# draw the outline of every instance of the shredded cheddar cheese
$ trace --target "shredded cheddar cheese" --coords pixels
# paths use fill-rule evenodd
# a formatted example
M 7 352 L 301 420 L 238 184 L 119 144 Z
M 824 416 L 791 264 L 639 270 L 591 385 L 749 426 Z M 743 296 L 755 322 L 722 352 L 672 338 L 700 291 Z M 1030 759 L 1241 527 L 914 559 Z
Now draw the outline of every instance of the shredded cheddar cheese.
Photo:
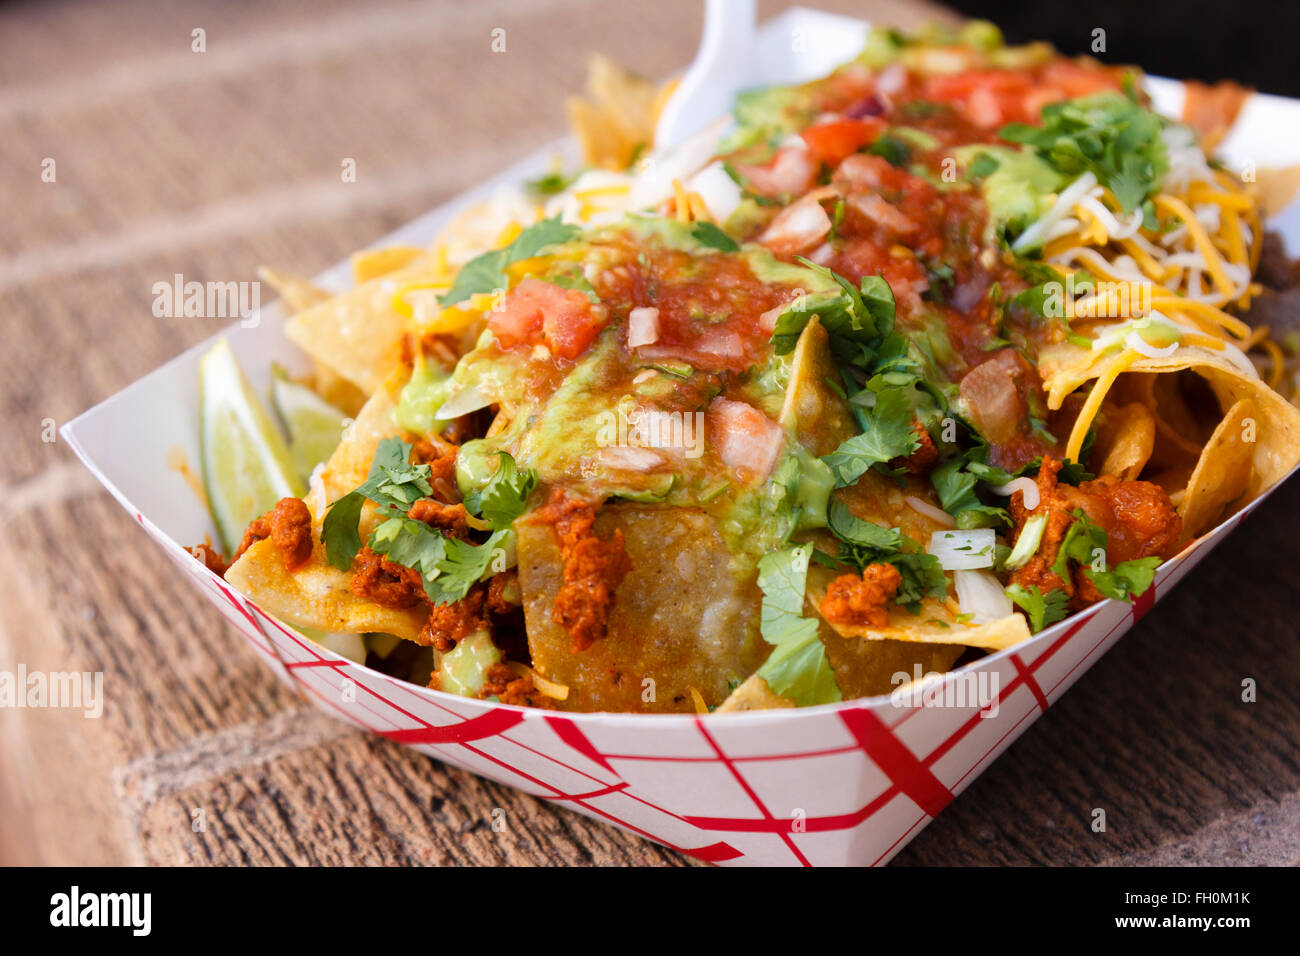
M 1075 422 L 1068 440 L 1065 455 L 1066 460 L 1078 461 L 1082 446 L 1092 422 L 1099 411 L 1103 400 L 1119 375 L 1141 357 L 1141 353 L 1131 348 L 1126 348 L 1113 359 L 1096 381 Z

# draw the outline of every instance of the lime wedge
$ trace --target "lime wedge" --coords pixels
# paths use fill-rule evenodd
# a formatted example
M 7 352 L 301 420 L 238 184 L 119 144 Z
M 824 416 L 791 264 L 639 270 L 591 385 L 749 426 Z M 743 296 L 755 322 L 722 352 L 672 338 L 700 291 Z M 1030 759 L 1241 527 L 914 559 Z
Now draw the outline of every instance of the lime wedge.
M 326 402 L 310 388 L 290 380 L 284 370 L 276 366 L 273 370 L 272 400 L 277 413 L 288 429 L 290 441 L 289 448 L 291 459 L 299 475 L 306 480 L 317 465 L 327 460 L 340 443 L 346 419 L 344 413 Z
M 200 452 L 205 489 L 214 521 L 227 554 L 237 546 L 247 525 L 284 497 L 301 497 L 307 489 L 297 473 L 284 440 L 242 372 L 226 340 L 222 338 L 199 362 Z

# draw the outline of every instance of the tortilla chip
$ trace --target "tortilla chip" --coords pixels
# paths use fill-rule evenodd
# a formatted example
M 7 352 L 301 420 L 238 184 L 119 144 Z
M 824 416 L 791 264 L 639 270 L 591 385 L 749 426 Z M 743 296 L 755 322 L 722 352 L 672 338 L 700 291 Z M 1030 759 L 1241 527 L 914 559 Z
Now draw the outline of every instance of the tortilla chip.
M 333 293 L 319 287 L 307 279 L 263 266 L 258 269 L 259 279 L 270 285 L 282 297 L 288 314 L 295 314 L 324 302 L 333 297 Z
M 836 380 L 837 372 L 829 346 L 829 335 L 821 325 L 818 317 L 814 315 L 801 333 L 791 359 L 791 374 L 779 420 L 782 426 L 793 431 L 800 443 L 818 457 L 829 454 L 856 432 L 848 403 L 826 383 Z
M 978 624 L 960 621 L 955 610 L 955 602 L 940 602 L 928 599 L 922 602 L 920 613 L 914 615 L 904 607 L 894 606 L 890 608 L 888 625 L 879 628 L 865 625 L 846 626 L 827 622 L 834 633 L 844 638 L 854 638 L 877 643 L 901 642 L 954 647 L 971 647 L 995 651 L 1016 645 L 1031 636 L 1025 617 L 1017 613 L 989 622 Z M 814 607 L 819 609 L 829 584 L 838 575 L 830 569 L 817 565 L 809 568 L 806 599 Z M 886 666 L 889 674 L 910 668 L 887 663 L 878 671 L 873 667 L 863 678 L 880 679 Z M 876 693 L 892 689 L 888 685 Z M 929 667 L 935 671 L 945 668 Z
M 313 371 L 311 379 L 311 387 L 321 398 L 341 411 L 348 417 L 355 418 L 360 412 L 367 400 L 366 394 L 356 385 L 340 375 L 330 367 L 318 361 L 313 361 Z
M 412 371 L 410 366 L 403 364 L 394 369 L 378 390 L 370 397 L 353 422 L 344 432 L 342 440 L 330 457 L 321 473 L 326 501 L 333 501 L 357 488 L 367 477 L 379 442 L 400 433 L 392 415 Z
M 754 673 L 771 650 L 758 634 L 760 595 L 753 574 L 740 574 L 733 566 L 734 559 L 709 515 L 694 509 L 619 504 L 605 507 L 596 516 L 596 531 L 604 538 L 621 529 L 631 568 L 619 587 L 610 614 L 607 634 L 579 653 L 572 653 L 572 637 L 552 619 L 552 609 L 562 581 L 563 562 L 553 528 L 528 516 L 516 521 L 518 570 L 533 666 L 544 678 L 570 687 L 569 697 L 559 706 L 574 711 L 693 712 L 690 688 L 696 687 L 709 707 L 723 703 L 730 691 L 729 685 Z
M 414 641 L 428 615 L 427 608 L 392 610 L 354 596 L 348 587 L 350 574 L 329 564 L 321 537 L 321 522 L 326 505 L 354 489 L 365 480 L 379 442 L 397 432 L 391 413 L 412 370 L 400 365 L 370 399 L 335 450 L 306 499 L 313 518 L 313 552 L 306 564 L 291 573 L 284 569 L 283 555 L 269 539 L 253 544 L 227 572 L 226 580 L 265 610 L 292 625 L 332 632 L 362 633 L 378 630 Z M 372 503 L 363 510 L 360 530 L 364 540 L 379 520 Z
M 754 674 L 738 686 L 714 712 L 719 713 L 733 713 L 757 710 L 793 708 L 797 706 L 794 701 L 776 694 L 761 676 Z
M 1279 481 L 1300 462 L 1300 411 L 1256 376 L 1247 374 L 1215 350 L 1185 345 L 1166 358 L 1141 358 L 1129 368 L 1134 373 L 1158 373 L 1160 379 L 1188 369 L 1206 380 L 1221 412 L 1210 416 L 1198 413 L 1174 387 L 1174 380 L 1154 383 L 1153 393 L 1157 396 L 1157 435 L 1162 419 L 1173 429 L 1199 435 L 1198 444 L 1208 443 L 1211 423 L 1242 399 L 1250 399 L 1256 404 L 1256 440 L 1252 447 L 1250 476 L 1245 489 L 1246 501 L 1252 500 Z M 1044 350 L 1040 357 L 1039 368 L 1048 391 L 1048 407 L 1059 408 L 1065 397 L 1100 372 L 1090 352 L 1064 343 Z
M 428 616 L 428 608 L 390 609 L 355 596 L 349 588 L 350 574 L 328 564 L 317 532 L 312 557 L 304 566 L 291 573 L 285 571 L 283 554 L 269 538 L 251 546 L 227 571 L 225 580 L 265 611 L 291 625 L 333 632 L 359 633 L 379 631 L 414 641 Z
M 1186 487 L 1186 492 L 1178 508 L 1183 524 L 1184 537 L 1190 539 L 1216 524 L 1227 508 L 1245 493 L 1249 485 L 1253 459 L 1252 439 L 1257 429 L 1257 405 L 1252 399 L 1244 398 L 1234 404 L 1224 417 L 1206 445 Z
M 1104 419 L 1099 422 L 1097 441 L 1092 453 L 1103 461 L 1098 473 L 1117 476 L 1122 480 L 1136 479 L 1152 455 L 1156 433 L 1156 421 L 1150 410 L 1137 401 L 1120 407 L 1106 409 Z
M 659 114 L 671 93 L 672 83 L 661 87 L 619 66 L 607 58 L 596 55 L 590 58 L 588 65 L 587 94 L 585 98 L 572 98 L 567 102 L 570 124 L 581 147 L 586 165 L 611 170 L 627 169 L 639 152 L 652 146 L 655 126 Z
M 382 387 L 385 378 L 401 358 L 403 340 L 409 321 L 394 309 L 393 300 L 397 290 L 407 284 L 433 281 L 441 276 L 440 268 L 433 254 L 424 253 L 408 266 L 386 276 L 370 280 L 296 315 L 285 324 L 286 335 L 313 358 L 332 369 L 368 394 Z
M 416 258 L 425 252 L 423 248 L 399 245 L 379 249 L 358 251 L 352 255 L 351 260 L 354 282 L 360 284 L 392 273 L 413 263 Z

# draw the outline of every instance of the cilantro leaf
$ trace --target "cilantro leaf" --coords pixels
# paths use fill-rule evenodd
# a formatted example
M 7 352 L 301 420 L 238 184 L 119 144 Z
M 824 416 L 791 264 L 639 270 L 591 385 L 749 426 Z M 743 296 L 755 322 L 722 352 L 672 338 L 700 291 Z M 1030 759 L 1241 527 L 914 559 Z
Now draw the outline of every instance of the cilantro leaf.
M 367 498 L 386 512 L 405 512 L 415 500 L 431 493 L 432 489 L 428 481 L 430 470 L 429 465 L 410 465 L 412 446 L 393 436 L 379 443 L 367 478 L 358 488 L 335 501 L 329 507 L 322 524 L 322 537 L 330 563 L 342 570 L 347 570 L 361 546 L 358 528 L 361 512 Z
M 471 492 L 464 500 L 465 507 L 472 513 L 488 521 L 496 531 L 507 528 L 524 512 L 528 496 L 537 483 L 537 473 L 531 470 L 519 471 L 512 456 L 505 452 L 499 452 L 499 467 L 483 487 Z
M 1071 513 L 1075 518 L 1062 539 L 1052 569 L 1057 576 L 1063 579 L 1069 579 L 1069 561 L 1073 560 L 1087 569 L 1094 560 L 1097 549 L 1101 550 L 1103 561 L 1108 545 L 1108 534 L 1105 529 L 1092 522 L 1081 509 L 1076 509 Z
M 941 509 L 956 518 L 959 528 L 985 526 L 1009 523 L 1009 516 L 1004 509 L 986 504 L 977 497 L 976 488 L 979 480 L 988 480 L 984 475 L 998 471 L 981 462 L 968 460 L 967 455 L 960 455 L 941 464 L 930 472 L 930 481 L 940 499 Z
M 454 538 L 444 538 L 445 554 L 438 564 L 438 575 L 431 581 L 426 579 L 425 590 L 434 604 L 447 604 L 463 599 L 474 584 L 487 576 L 494 560 L 503 559 L 514 547 L 514 530 L 497 530 L 482 544 L 475 544 Z
M 725 232 L 714 223 L 706 221 L 697 221 L 691 230 L 691 235 L 703 245 L 726 252 L 736 252 L 740 251 L 740 245 Z
M 345 495 L 331 504 L 323 520 L 321 537 L 326 547 L 327 560 L 334 566 L 344 571 L 348 570 L 361 545 L 358 529 L 360 517 L 366 498 L 356 490 Z
M 842 697 L 818 633 L 818 621 L 803 617 L 807 569 L 812 544 L 781 549 L 765 556 L 758 563 L 758 584 L 762 594 L 760 633 L 767 642 L 774 645 L 774 650 L 758 672 L 776 694 L 793 699 L 800 706 L 840 701 Z
M 889 388 L 877 394 L 874 407 L 865 414 L 864 428 L 862 433 L 845 440 L 835 451 L 822 458 L 835 475 L 837 487 L 850 486 L 871 468 L 897 458 L 910 456 L 920 445 L 920 440 L 912 427 L 913 414 L 911 401 L 906 393 L 911 389 Z
M 840 540 L 859 547 L 883 550 L 897 551 L 903 548 L 903 536 L 899 528 L 887 528 L 859 518 L 852 514 L 846 505 L 838 499 L 832 499 L 828 511 L 828 527 Z
M 785 354 L 793 350 L 803 329 L 814 314 L 819 316 L 823 325 L 834 339 L 842 339 L 874 350 L 893 329 L 895 302 L 891 288 L 881 276 L 864 276 L 858 287 L 833 271 L 802 257 L 796 257 L 800 263 L 822 277 L 832 281 L 841 289 L 838 294 L 824 292 L 812 295 L 797 301 L 776 319 L 772 340 L 776 354 Z
M 544 175 L 525 182 L 526 188 L 536 196 L 551 196 L 562 192 L 577 179 L 577 174 L 566 174 L 556 169 Z
M 1047 105 L 1042 109 L 1042 124 L 1038 126 L 1016 123 L 1005 126 L 998 133 L 1002 139 L 1030 146 L 1044 159 L 1064 174 L 1074 177 L 1091 170 L 1101 184 L 1111 189 L 1125 213 L 1138 208 L 1159 186 L 1169 168 L 1167 150 L 1161 134 L 1169 122 L 1135 101 L 1118 93 L 1109 92 Z
M 509 265 L 538 255 L 547 247 L 570 241 L 582 232 L 577 226 L 563 224 L 558 216 L 537 222 L 525 229 L 507 246 L 481 254 L 468 262 L 460 269 L 450 290 L 438 298 L 441 305 L 448 306 L 463 301 L 478 293 L 489 293 L 508 286 L 505 270 Z
M 1083 572 L 1105 597 L 1129 601 L 1145 592 L 1151 586 L 1156 570 L 1164 559 L 1157 556 L 1123 562 L 1110 571 L 1096 571 L 1086 567 Z
M 1036 633 L 1067 616 L 1067 596 L 1063 590 L 1053 589 L 1045 594 L 1036 586 L 1025 587 L 1019 584 L 1012 584 L 1006 588 L 1005 592 L 1011 600 L 1025 612 L 1032 632 Z
M 371 550 L 383 555 L 393 562 L 413 569 L 420 573 L 427 593 L 432 597 L 431 583 L 440 573 L 440 563 L 444 560 L 447 538 L 423 522 L 401 516 L 389 518 L 376 527 L 368 543 Z

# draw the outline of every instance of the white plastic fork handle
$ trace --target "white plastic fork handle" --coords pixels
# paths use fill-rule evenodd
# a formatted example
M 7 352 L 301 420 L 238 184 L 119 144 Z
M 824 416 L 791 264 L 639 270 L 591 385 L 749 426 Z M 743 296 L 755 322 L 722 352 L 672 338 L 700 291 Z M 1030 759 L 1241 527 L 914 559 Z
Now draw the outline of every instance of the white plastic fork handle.
M 754 72 L 756 0 L 707 0 L 703 33 L 695 59 L 664 108 L 656 127 L 655 150 L 669 149 L 681 143 L 719 117 L 730 113 L 736 93 L 750 83 Z

